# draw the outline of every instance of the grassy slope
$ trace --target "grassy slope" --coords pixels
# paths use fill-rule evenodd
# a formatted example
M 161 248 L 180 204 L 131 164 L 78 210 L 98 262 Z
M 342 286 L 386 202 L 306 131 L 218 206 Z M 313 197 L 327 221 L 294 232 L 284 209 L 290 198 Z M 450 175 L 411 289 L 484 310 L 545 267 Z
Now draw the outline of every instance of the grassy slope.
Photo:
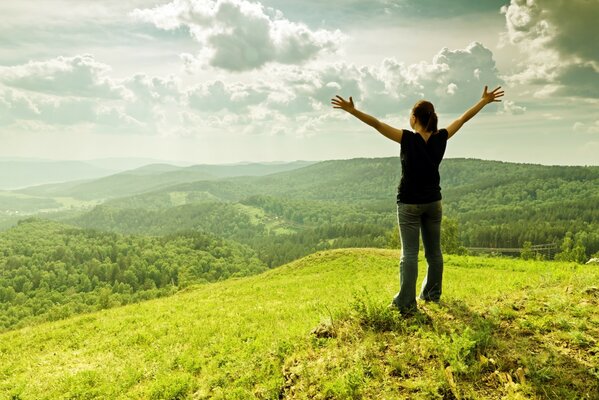
M 166 298 L 99 312 L 0 335 L 0 398 L 42 399 L 47 398 L 208 398 L 237 399 L 260 398 L 504 398 L 598 398 L 599 388 L 599 290 L 591 286 L 599 280 L 599 267 L 502 259 L 446 256 L 444 304 L 425 306 L 422 314 L 404 321 L 385 307 L 397 289 L 398 250 L 344 249 L 314 254 L 260 275 L 206 285 Z M 309 333 L 318 326 L 320 335 Z

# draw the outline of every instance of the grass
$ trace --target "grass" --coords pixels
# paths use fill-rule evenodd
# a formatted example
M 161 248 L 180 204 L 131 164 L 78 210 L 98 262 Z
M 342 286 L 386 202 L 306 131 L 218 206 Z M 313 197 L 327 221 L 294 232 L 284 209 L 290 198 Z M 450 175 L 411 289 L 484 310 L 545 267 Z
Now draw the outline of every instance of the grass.
M 187 197 L 188 197 L 186 192 L 169 192 L 168 194 L 170 198 L 170 202 L 173 207 L 182 205 L 187 204 Z
M 297 230 L 293 229 L 293 225 L 284 219 L 274 216 L 268 215 L 263 209 L 256 207 L 239 203 L 234 206 L 241 211 L 246 213 L 249 216 L 251 225 L 258 225 L 263 224 L 268 232 L 272 232 L 277 235 L 284 235 L 296 233 Z
M 420 304 L 421 312 L 406 320 L 386 307 L 398 288 L 398 251 L 378 249 L 343 249 L 319 252 L 260 275 L 199 286 L 173 296 L 0 334 L 0 399 L 78 399 L 95 398 L 118 399 L 374 399 L 527 399 L 599 399 L 599 290 L 592 288 L 599 280 L 599 268 L 574 264 L 477 257 L 446 256 L 442 304 Z

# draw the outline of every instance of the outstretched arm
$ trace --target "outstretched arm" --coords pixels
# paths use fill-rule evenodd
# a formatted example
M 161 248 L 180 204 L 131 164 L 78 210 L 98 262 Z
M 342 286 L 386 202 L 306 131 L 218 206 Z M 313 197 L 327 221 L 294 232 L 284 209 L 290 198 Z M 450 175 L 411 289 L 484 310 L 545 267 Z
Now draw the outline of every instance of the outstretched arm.
M 473 117 L 486 105 L 493 102 L 501 102 L 497 98 L 504 96 L 504 91 L 499 91 L 500 87 L 495 88 L 493 91 L 489 92 L 487 91 L 488 87 L 485 85 L 482 96 L 478 103 L 477 103 L 463 114 L 463 115 L 451 123 L 446 129 L 448 132 L 448 138 L 452 137 L 462 126 L 465 123 Z
M 403 132 L 402 129 L 397 129 L 380 121 L 374 117 L 360 111 L 355 108 L 351 95 L 348 102 L 341 97 L 337 95 L 336 98 L 331 100 L 333 107 L 341 109 L 351 114 L 365 123 L 371 126 L 388 138 L 401 144 L 401 140 Z

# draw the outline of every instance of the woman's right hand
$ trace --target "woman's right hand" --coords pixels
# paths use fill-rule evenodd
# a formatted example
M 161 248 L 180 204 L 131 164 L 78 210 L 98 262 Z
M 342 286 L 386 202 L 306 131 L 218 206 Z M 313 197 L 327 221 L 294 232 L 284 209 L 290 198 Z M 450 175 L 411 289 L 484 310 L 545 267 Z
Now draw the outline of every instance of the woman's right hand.
M 349 100 L 350 101 L 347 101 L 337 94 L 335 99 L 331 99 L 331 103 L 333 104 L 333 108 L 338 108 L 350 113 L 355 109 L 352 97 L 350 95 Z

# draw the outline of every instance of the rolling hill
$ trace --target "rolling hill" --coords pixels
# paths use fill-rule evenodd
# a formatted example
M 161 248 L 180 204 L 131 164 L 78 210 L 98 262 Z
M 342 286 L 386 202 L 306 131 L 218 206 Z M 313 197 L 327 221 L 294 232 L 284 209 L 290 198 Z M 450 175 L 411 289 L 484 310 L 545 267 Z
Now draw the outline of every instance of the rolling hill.
M 52 184 L 26 188 L 17 192 L 23 194 L 47 197 L 71 197 L 82 200 L 103 200 L 118 197 L 130 196 L 140 193 L 159 190 L 166 187 L 189 182 L 220 179 L 225 177 L 238 176 L 257 176 L 296 169 L 312 163 L 307 161 L 296 161 L 296 162 L 276 164 L 263 164 L 257 163 L 238 165 L 198 165 L 187 167 L 178 167 L 167 164 L 153 164 L 90 181 L 80 182 L 70 182 L 62 184 Z
M 597 399 L 599 391 L 599 289 L 589 283 L 599 281 L 599 268 L 568 263 L 540 262 L 456 256 L 446 256 L 445 285 L 442 304 L 421 304 L 421 313 L 407 320 L 386 307 L 398 287 L 397 277 L 398 251 L 375 249 L 342 249 L 316 253 L 260 275 L 193 287 L 174 296 L 116 308 L 0 334 L 0 398 L 41 399 L 70 398 L 223 399 L 336 398 L 428 399 L 433 398 L 494 398 Z
M 246 176 L 221 177 L 240 173 L 252 165 L 224 166 L 209 170 L 204 166 L 180 168 L 162 164 L 149 166 L 93 181 L 27 189 L 20 193 L 1 198 L 5 204 L 28 208 L 53 204 L 63 213 L 43 215 L 85 227 L 119 232 L 162 234 L 184 229 L 213 231 L 214 226 L 219 231 L 218 216 L 194 215 L 209 210 L 222 210 L 224 226 L 230 226 L 229 216 L 245 210 L 252 215 L 260 215 L 255 236 L 260 236 L 272 227 L 278 232 L 301 233 L 311 229 L 327 230 L 336 220 L 334 230 L 346 229 L 339 224 L 360 224 L 363 232 L 341 246 L 377 246 L 382 229 L 392 234 L 395 229 L 395 195 L 401 171 L 398 157 L 323 161 L 305 166 L 293 164 L 296 169 L 252 177 L 248 169 Z M 548 166 L 465 159 L 446 159 L 441 165 L 444 215 L 457 222 L 461 243 L 466 247 L 521 248 L 526 241 L 535 244 L 551 244 L 559 251 L 567 235 L 589 257 L 599 251 L 599 208 L 592 206 L 599 203 L 599 167 Z M 332 240 L 340 235 L 312 234 L 313 239 L 303 253 L 297 248 L 287 261 L 315 250 L 322 240 Z M 9 217 L 0 221 L 0 226 L 9 226 L 17 220 L 8 210 Z M 282 169 L 285 165 L 253 166 L 261 173 L 270 167 Z M 304 240 L 298 236 L 288 238 L 288 244 Z M 199 220 L 218 222 L 208 226 Z M 58 195 L 80 197 L 54 197 Z
M 154 180 L 161 182 L 171 177 L 171 184 L 163 188 L 149 189 L 133 197 L 127 197 L 126 192 L 119 189 L 119 184 L 113 187 L 113 197 L 119 198 L 108 203 L 122 207 L 138 207 L 146 201 L 150 207 L 168 207 L 196 201 L 195 196 L 238 202 L 248 196 L 263 195 L 293 199 L 321 200 L 346 203 L 385 202 L 393 206 L 401 172 L 399 159 L 395 157 L 382 158 L 362 158 L 324 161 L 288 171 L 272 173 L 268 175 L 202 179 L 180 183 L 176 179 L 180 171 L 153 176 Z M 599 167 L 548 166 L 455 158 L 444 160 L 440 168 L 441 184 L 446 205 L 459 212 L 477 211 L 484 207 L 502 205 L 555 201 L 586 199 L 597 196 L 599 185 Z M 88 183 L 93 193 L 103 191 L 103 179 Z M 184 197 L 176 204 L 171 203 L 172 192 Z M 127 177 L 133 180 L 129 183 L 136 187 L 134 171 L 129 171 Z M 481 196 L 485 197 L 485 204 L 478 204 Z M 33 194 L 32 189 L 27 189 L 25 193 Z M 78 195 L 89 198 L 92 194 Z
M 288 226 L 301 227 L 307 221 L 315 221 L 319 226 L 327 221 L 327 216 L 345 210 L 345 221 L 376 224 L 387 229 L 392 229 L 395 222 L 395 194 L 400 175 L 398 158 L 386 158 L 341 160 L 322 162 L 291 171 L 256 177 L 239 177 L 179 184 L 155 191 L 111 200 L 86 214 L 71 220 L 72 223 L 99 229 L 118 229 L 104 216 L 109 215 L 122 226 L 127 224 L 138 232 L 157 232 L 157 226 L 163 226 L 168 231 L 173 230 L 169 221 L 183 220 L 183 225 L 193 228 L 190 208 L 203 208 L 202 203 L 244 204 L 259 208 L 270 217 Z M 599 167 L 578 167 L 546 166 L 466 159 L 446 159 L 441 166 L 444 214 L 458 222 L 461 241 L 465 246 L 480 247 L 521 247 L 526 240 L 534 244 L 555 243 L 559 245 L 568 232 L 580 233 L 579 241 L 589 250 L 589 255 L 599 251 L 599 208 L 592 205 L 599 203 Z M 134 226 L 126 222 L 142 214 L 144 221 Z M 260 196 L 269 197 L 269 201 L 255 201 Z M 372 217 L 368 220 L 358 217 L 360 213 Z M 320 218 L 314 216 L 315 212 L 321 214 Z

